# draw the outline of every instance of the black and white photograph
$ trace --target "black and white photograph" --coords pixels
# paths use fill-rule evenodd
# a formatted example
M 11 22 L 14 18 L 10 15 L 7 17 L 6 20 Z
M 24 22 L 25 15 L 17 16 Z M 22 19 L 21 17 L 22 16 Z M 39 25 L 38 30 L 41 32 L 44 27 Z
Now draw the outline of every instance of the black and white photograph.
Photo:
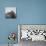
M 16 7 L 6 7 L 5 10 L 5 18 L 9 18 L 7 19 L 11 18 L 14 19 L 15 18 L 16 20 Z

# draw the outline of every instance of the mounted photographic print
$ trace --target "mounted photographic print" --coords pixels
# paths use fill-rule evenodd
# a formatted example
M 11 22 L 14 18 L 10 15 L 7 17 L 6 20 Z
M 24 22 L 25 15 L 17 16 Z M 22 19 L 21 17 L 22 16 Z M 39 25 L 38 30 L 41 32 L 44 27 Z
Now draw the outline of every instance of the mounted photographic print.
M 14 19 L 15 18 L 16 20 L 16 7 L 5 7 L 5 18 L 9 18 L 7 19 L 11 18 Z

